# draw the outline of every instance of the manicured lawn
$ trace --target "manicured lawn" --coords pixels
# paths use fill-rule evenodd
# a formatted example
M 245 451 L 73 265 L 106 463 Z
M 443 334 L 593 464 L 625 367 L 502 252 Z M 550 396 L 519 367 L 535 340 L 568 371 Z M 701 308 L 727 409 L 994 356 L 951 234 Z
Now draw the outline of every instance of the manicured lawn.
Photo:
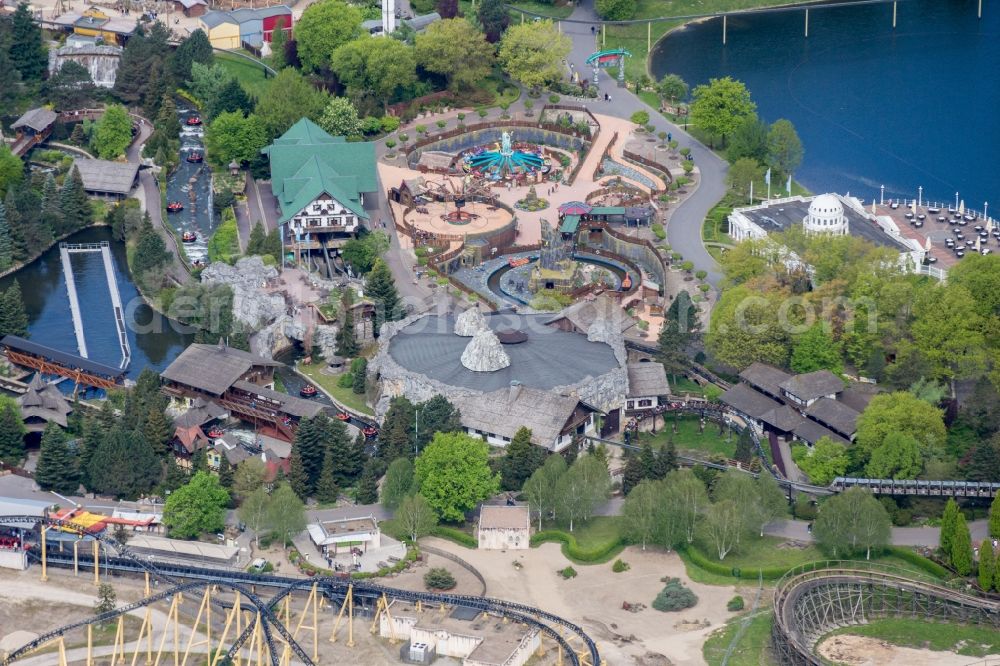
M 695 416 L 683 416 L 677 419 L 677 433 L 673 434 L 672 427 L 675 419 L 668 415 L 665 424 L 662 416 L 657 418 L 657 433 L 653 435 L 647 432 L 640 433 L 639 445 L 650 442 L 654 448 L 664 447 L 671 438 L 679 452 L 685 450 L 711 454 L 719 454 L 728 458 L 733 458 L 738 437 L 738 432 L 725 430 L 720 436 L 718 423 L 710 421 L 706 422 L 704 433 L 699 433 L 699 419 Z
M 372 410 L 364 403 L 364 396 L 355 394 L 351 388 L 341 388 L 337 384 L 340 375 L 328 375 L 319 371 L 325 366 L 321 364 L 307 365 L 299 363 L 297 369 L 332 395 L 334 399 L 349 408 L 364 414 L 373 414 Z
M 756 666 L 773 663 L 768 656 L 768 648 L 773 617 L 771 612 L 759 612 L 750 621 L 729 659 L 728 664 L 732 666 Z M 723 630 L 713 633 L 703 644 L 703 657 L 710 666 L 720 666 L 730 644 L 737 633 L 743 617 L 738 617 L 726 624 Z M 748 606 L 752 603 L 752 599 L 744 598 Z
M 762 538 L 744 537 L 738 550 L 728 554 L 722 563 L 735 568 L 764 568 L 791 567 L 810 562 L 828 559 L 815 545 L 808 545 L 803 548 L 779 548 L 778 546 L 788 540 L 777 537 L 766 536 Z M 703 554 L 712 561 L 717 561 L 716 552 L 707 544 L 700 548 Z
M 270 81 L 262 67 L 235 55 L 215 52 L 214 57 L 216 62 L 221 65 L 238 80 L 245 90 L 253 96 L 259 98 L 266 90 L 269 85 Z
M 888 618 L 873 621 L 865 625 L 844 628 L 831 633 L 858 635 L 880 639 L 899 646 L 938 651 L 948 651 L 971 657 L 979 657 L 1000 652 L 1000 632 L 984 626 L 944 623 L 924 619 Z
M 582 524 L 575 524 L 572 533 L 581 549 L 593 550 L 610 543 L 620 538 L 622 521 L 619 517 L 605 516 L 597 516 Z
M 676 379 L 672 377 L 668 377 L 672 392 L 679 395 L 688 394 L 702 396 L 704 395 L 704 388 L 696 382 L 682 375 L 678 375 Z
M 547 17 L 560 18 L 567 18 L 572 12 L 574 7 L 561 3 L 533 2 L 517 2 L 511 4 L 515 7 Z M 512 24 L 515 24 L 521 20 L 518 12 L 511 11 L 511 18 Z M 529 17 L 525 17 L 525 22 L 532 19 Z

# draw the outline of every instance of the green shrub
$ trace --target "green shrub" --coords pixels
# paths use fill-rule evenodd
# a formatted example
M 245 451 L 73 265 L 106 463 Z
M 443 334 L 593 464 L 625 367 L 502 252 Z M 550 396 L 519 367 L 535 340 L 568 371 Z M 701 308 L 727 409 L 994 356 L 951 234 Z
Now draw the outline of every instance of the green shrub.
M 798 519 L 811 521 L 816 519 L 817 511 L 817 507 L 811 502 L 807 500 L 803 501 L 796 501 L 793 506 L 793 516 Z
M 650 228 L 652 232 L 657 239 L 663 241 L 666 237 L 666 233 L 662 224 L 653 223 Z
M 432 536 L 449 540 L 459 545 L 471 548 L 478 548 L 478 541 L 472 536 L 465 532 L 454 528 L 442 526 L 436 526 L 432 532 Z
M 351 373 L 345 373 L 340 375 L 337 381 L 337 386 L 340 388 L 353 388 L 353 378 Z
M 606 562 L 616 555 L 624 548 L 625 544 L 623 540 L 617 539 L 598 547 L 589 550 L 581 548 L 572 534 L 558 530 L 545 530 L 531 535 L 530 544 L 533 548 L 545 542 L 557 542 L 562 544 L 562 553 L 572 561 L 584 564 L 593 564 Z
M 634 112 L 629 119 L 634 123 L 641 126 L 645 126 L 649 121 L 649 112 L 642 110 Z
M 652 604 L 653 608 L 662 612 L 670 612 L 683 610 L 695 606 L 698 600 L 696 595 L 689 589 L 685 587 L 678 578 L 671 578 L 663 589 L 654 600 Z
M 615 573 L 621 573 L 629 570 L 630 566 L 628 563 L 619 558 L 620 559 L 616 559 L 612 567 L 612 571 Z
M 892 516 L 893 525 L 901 527 L 909 526 L 912 522 L 912 512 L 908 509 L 898 509 Z
M 423 576 L 424 583 L 427 588 L 433 590 L 448 590 L 453 589 L 456 585 L 456 581 L 453 575 L 447 569 L 440 567 L 429 569 L 429 571 Z
M 557 104 L 560 100 L 560 99 L 559 95 L 553 94 L 551 94 L 548 99 L 551 104 Z
M 572 566 L 568 566 L 563 569 L 557 572 L 565 579 L 573 578 L 577 576 L 577 572 Z
M 947 579 L 951 577 L 951 573 L 946 568 L 935 562 L 906 547 L 890 546 L 886 548 L 886 553 L 903 560 L 917 568 L 938 578 Z
M 727 610 L 734 612 L 743 610 L 745 606 L 744 600 L 742 596 L 737 595 L 732 598 L 727 604 Z

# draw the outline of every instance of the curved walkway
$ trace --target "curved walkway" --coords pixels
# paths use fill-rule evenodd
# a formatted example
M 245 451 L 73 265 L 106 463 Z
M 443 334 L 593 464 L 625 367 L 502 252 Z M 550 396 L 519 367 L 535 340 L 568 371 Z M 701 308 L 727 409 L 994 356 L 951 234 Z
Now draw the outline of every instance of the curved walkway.
M 668 241 L 672 249 L 694 263 L 695 269 L 708 271 L 707 281 L 717 288 L 723 277 L 718 264 L 702 243 L 702 224 L 707 214 L 726 193 L 727 163 L 681 128 L 662 117 L 657 110 L 646 104 L 630 91 L 619 87 L 613 77 L 618 71 L 614 69 L 599 73 L 598 99 L 586 101 L 594 112 L 628 119 L 636 111 L 645 110 L 649 113 L 656 132 L 663 131 L 671 133 L 678 141 L 681 147 L 689 147 L 701 174 L 698 186 L 694 193 L 670 213 L 667 227 Z M 594 0 L 581 0 L 569 18 L 572 22 L 561 22 L 562 31 L 572 39 L 573 47 L 568 60 L 580 76 L 593 77 L 592 71 L 586 64 L 586 58 L 596 50 L 596 36 L 591 31 L 591 25 L 599 27 L 600 21 L 593 7 Z M 604 102 L 604 93 L 610 94 L 612 102 Z

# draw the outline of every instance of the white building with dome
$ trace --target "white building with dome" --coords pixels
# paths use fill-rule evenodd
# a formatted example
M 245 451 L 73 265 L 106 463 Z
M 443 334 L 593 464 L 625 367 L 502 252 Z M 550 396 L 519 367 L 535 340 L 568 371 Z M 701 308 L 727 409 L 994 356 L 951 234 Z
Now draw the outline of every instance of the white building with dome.
M 900 251 L 901 260 L 914 268 L 922 265 L 926 251 L 918 241 L 904 237 L 891 217 L 872 214 L 865 209 L 861 201 L 853 197 L 828 193 L 810 197 L 797 196 L 771 200 L 763 204 L 734 209 L 728 218 L 730 236 L 734 242 L 765 238 L 771 233 L 780 232 L 800 224 L 808 234 L 852 235 L 874 244 Z
M 807 214 L 802 222 L 804 230 L 809 233 L 836 235 L 848 235 L 850 226 L 848 219 L 844 212 L 844 208 L 839 199 L 831 194 L 823 194 L 818 196 L 810 203 Z

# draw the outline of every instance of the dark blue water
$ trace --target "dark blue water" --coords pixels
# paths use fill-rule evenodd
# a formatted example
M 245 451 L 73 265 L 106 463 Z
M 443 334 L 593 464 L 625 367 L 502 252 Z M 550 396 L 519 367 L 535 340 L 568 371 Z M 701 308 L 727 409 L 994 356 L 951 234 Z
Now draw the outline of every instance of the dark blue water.
M 726 47 L 721 44 L 721 19 L 690 26 L 668 36 L 654 51 L 651 67 L 657 78 L 668 72 L 678 73 L 693 86 L 727 74 L 746 83 L 764 121 L 787 118 L 795 124 L 805 147 L 805 160 L 794 177 L 815 192 L 834 191 L 870 199 L 885 184 L 886 196 L 914 198 L 920 185 L 925 199 L 954 201 L 956 191 L 968 206 L 981 209 L 984 201 L 1000 201 L 1000 170 L 995 167 L 1000 150 L 1000 3 L 984 0 L 984 18 L 977 20 L 974 0 L 916 0 L 899 3 L 897 29 L 892 31 L 892 5 L 810 10 L 808 39 L 803 36 L 803 11 L 729 19 Z
M 20 284 L 29 321 L 29 335 L 32 340 L 74 354 L 79 353 L 73 327 L 58 246 L 54 246 L 33 263 L 13 275 L 0 279 L 0 289 L 6 289 L 14 279 Z M 145 366 L 162 371 L 194 338 L 179 324 L 157 314 L 144 304 L 129 276 L 124 245 L 113 241 L 111 246 L 119 292 L 125 310 L 132 360 L 127 376 L 134 379 Z M 121 355 L 101 253 L 85 253 L 71 258 L 90 359 L 117 367 L 121 364 Z M 112 240 L 109 228 L 94 228 L 78 232 L 65 241 L 72 243 L 88 243 Z

